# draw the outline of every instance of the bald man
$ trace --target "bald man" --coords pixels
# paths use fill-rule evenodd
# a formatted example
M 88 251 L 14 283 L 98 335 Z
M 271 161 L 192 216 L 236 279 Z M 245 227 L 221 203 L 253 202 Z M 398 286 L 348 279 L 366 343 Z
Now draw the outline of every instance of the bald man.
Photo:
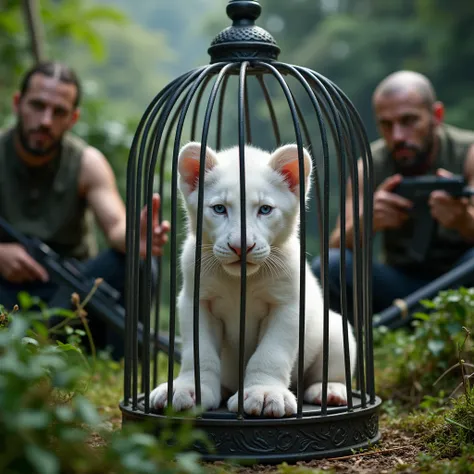
M 414 204 L 393 192 L 404 176 L 438 175 L 445 176 L 456 174 L 463 175 L 469 185 L 474 186 L 474 132 L 457 128 L 444 123 L 444 106 L 437 98 L 432 84 L 424 75 L 410 71 L 399 71 L 388 76 L 378 85 L 373 95 L 373 108 L 381 138 L 371 144 L 374 168 L 374 199 L 372 232 L 382 234 L 382 259 L 373 263 L 373 312 L 377 313 L 390 306 L 395 299 L 404 297 L 424 286 L 437 277 L 470 258 L 474 258 L 474 206 L 466 199 L 454 199 L 443 191 L 432 191 L 428 202 L 432 216 L 439 224 L 437 232 L 431 243 L 430 249 L 424 261 L 414 260 L 409 251 L 414 224 L 410 211 Z M 328 274 L 330 289 L 331 308 L 340 311 L 340 289 L 339 272 L 341 248 L 346 249 L 346 259 L 349 312 L 351 312 L 353 231 L 352 186 L 348 181 L 346 192 L 346 239 L 341 243 L 341 221 L 339 217 L 330 238 L 330 246 Z M 363 191 L 363 167 L 359 160 L 358 167 L 360 195 Z M 320 277 L 320 258 L 313 261 L 313 271 Z M 361 213 L 361 229 L 365 230 Z

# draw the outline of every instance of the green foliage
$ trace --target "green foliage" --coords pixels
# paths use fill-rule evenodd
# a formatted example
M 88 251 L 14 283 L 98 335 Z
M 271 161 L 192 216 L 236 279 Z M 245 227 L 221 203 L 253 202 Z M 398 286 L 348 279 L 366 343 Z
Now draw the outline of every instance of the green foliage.
M 77 0 L 63 0 L 59 2 L 50 0 L 40 2 L 41 30 L 44 34 L 45 44 L 45 56 L 53 58 L 57 57 L 56 50 L 67 50 L 69 45 L 84 46 L 95 61 L 104 59 L 106 52 L 105 44 L 99 32 L 98 27 L 109 22 L 123 25 L 126 20 L 125 15 L 115 8 L 92 5 L 88 2 Z M 0 75 L 2 79 L 3 93 L 0 102 L 0 127 L 10 113 L 11 94 L 18 86 L 19 77 L 32 63 L 30 51 L 29 37 L 25 29 L 25 24 L 21 2 L 8 1 L 2 6 L 0 18 Z
M 225 13 L 225 2 L 220 2 L 218 6 L 214 0 L 181 0 L 178 5 L 171 2 L 158 2 L 154 0 L 142 0 L 138 3 L 127 0 L 99 0 L 104 4 L 118 6 L 128 13 L 141 27 L 151 32 L 159 32 L 164 38 L 167 45 L 173 45 L 171 54 L 166 57 L 166 64 L 161 63 L 159 69 L 166 68 L 172 76 L 178 75 L 196 66 L 201 65 L 209 60 L 207 51 L 212 39 L 220 30 L 209 28 L 204 22 L 207 12 L 215 12 L 228 27 L 229 21 Z
M 426 412 L 418 410 L 403 418 L 398 417 L 392 421 L 392 425 L 402 429 L 406 432 L 416 434 L 418 441 L 425 451 L 420 456 L 420 464 L 427 466 L 435 460 L 444 459 L 454 460 L 453 464 L 449 463 L 440 463 L 430 468 L 429 472 L 473 472 L 472 470 L 463 470 L 461 466 L 474 459 L 474 389 L 466 387 L 466 392 L 458 398 L 450 400 L 449 404 L 445 403 L 436 409 Z
M 34 474 L 76 473 L 153 474 L 157 472 L 170 473 L 199 473 L 204 472 L 197 455 L 186 450 L 196 441 L 204 442 L 202 435 L 192 429 L 192 425 L 184 425 L 177 429 L 167 428 L 159 439 L 146 433 L 145 425 L 126 426 L 121 430 L 111 433 L 97 409 L 87 398 L 87 388 L 93 374 L 73 336 L 69 337 L 66 343 L 52 342 L 47 324 L 49 317 L 58 311 L 40 305 L 39 311 L 32 311 L 38 301 L 23 294 L 22 301 L 25 305 L 25 312 L 6 313 L 0 306 L 0 441 L 3 453 L 0 459 L 0 472 L 7 474 L 21 474 L 26 472 Z M 69 322 L 81 317 L 80 304 L 75 312 L 60 312 L 67 317 L 65 327 L 70 328 Z M 172 438 L 175 444 L 171 447 L 168 443 Z M 78 333 L 66 331 L 71 336 Z M 82 356 L 78 362 L 77 354 Z
M 460 386 L 463 389 L 461 393 L 457 392 L 455 398 L 447 398 L 443 392 L 435 396 L 425 396 L 424 401 L 409 414 L 392 398 L 386 411 L 390 415 L 389 424 L 392 429 L 400 429 L 413 436 L 413 442 L 420 446 L 421 450 L 418 459 L 419 472 L 430 474 L 438 474 L 456 472 L 468 473 L 473 472 L 474 448 L 474 388 L 472 384 L 470 374 L 473 370 L 467 370 L 467 366 L 474 367 L 465 362 L 463 358 L 473 347 L 468 345 L 470 333 L 466 331 L 463 341 L 459 343 L 457 352 L 458 362 L 445 371 L 440 378 L 446 377 L 453 368 L 461 367 Z M 436 307 L 438 311 L 450 306 L 453 302 L 458 303 L 465 297 L 465 303 L 470 307 L 470 298 L 461 290 L 457 296 L 455 292 L 448 292 L 432 302 L 424 302 L 429 307 Z M 427 355 L 428 363 L 433 361 L 433 355 Z M 452 309 L 455 313 L 460 308 L 456 306 Z M 449 383 L 457 385 L 451 378 Z M 394 348 L 389 347 L 387 353 Z
M 62 467 L 74 468 L 68 460 L 79 459 L 88 432 L 80 427 L 85 422 L 94 429 L 100 421 L 94 409 L 83 395 L 76 391 L 83 381 L 84 367 L 68 363 L 68 351 L 75 346 L 65 344 L 56 346 L 44 343 L 44 338 L 39 335 L 40 332 L 44 334 L 45 328 L 38 319 L 34 325 L 39 331 L 35 333 L 29 329 L 29 320 L 20 314 L 8 315 L 11 323 L 0 331 L 0 435 L 5 454 L 0 459 L 0 471 L 6 473 L 26 472 L 51 473 L 59 472 Z M 60 457 L 55 455 L 59 451 Z
M 125 123 L 133 119 L 135 128 L 139 116 L 151 100 L 167 82 L 167 76 L 163 72 L 163 65 L 171 58 L 170 51 L 163 36 L 160 32 L 148 30 L 131 21 L 125 13 L 114 5 L 107 5 L 98 0 L 63 0 L 59 2 L 52 0 L 48 0 L 40 3 L 40 17 L 42 24 L 45 56 L 64 61 L 76 69 L 83 83 L 94 85 L 94 96 L 98 94 L 103 100 L 102 113 L 104 118 L 113 117 Z M 20 76 L 32 63 L 28 34 L 26 34 L 21 2 L 8 1 L 3 7 L 0 22 L 0 71 L 3 94 L 0 100 L 0 126 L 10 117 L 11 94 L 17 88 Z M 86 87 L 86 100 L 92 87 Z
M 412 69 L 428 75 L 432 80 L 440 98 L 447 106 L 447 120 L 459 126 L 469 128 L 473 104 L 468 84 L 473 72 L 472 59 L 474 52 L 472 23 L 474 19 L 474 10 L 466 4 L 458 3 L 454 6 L 437 0 L 422 0 L 403 2 L 363 0 L 356 2 L 346 1 L 330 2 L 322 0 L 293 2 L 281 0 L 262 0 L 263 14 L 259 20 L 274 36 L 282 50 L 281 59 L 287 62 L 299 64 L 313 69 L 323 74 L 340 86 L 353 102 L 360 113 L 371 139 L 377 138 L 377 133 L 371 110 L 371 95 L 376 84 L 386 75 L 397 69 Z
M 443 425 L 429 435 L 426 441 L 431 452 L 442 458 L 444 457 L 448 458 L 461 455 L 463 446 L 471 445 L 471 454 L 474 455 L 474 390 L 471 390 L 460 398 L 452 401 L 453 407 L 445 414 Z
M 94 60 L 104 60 L 106 56 L 106 46 L 99 33 L 99 28 L 105 24 L 110 23 L 119 25 L 123 27 L 127 24 L 127 17 L 117 9 L 93 4 L 87 1 L 81 0 L 70 0 L 58 2 L 51 0 L 41 1 L 41 10 L 40 12 L 42 20 L 45 24 L 45 35 L 46 39 L 53 38 L 60 42 L 63 48 L 69 41 L 76 45 L 86 45 Z M 48 57 L 53 51 L 54 41 L 47 42 L 49 52 Z
M 461 448 L 462 455 L 458 457 L 450 459 L 445 459 L 439 460 L 436 456 L 424 453 L 419 456 L 417 465 L 420 472 L 430 474 L 451 474 L 455 473 L 470 474 L 474 474 L 474 454 L 471 446 Z
M 390 363 L 381 374 L 383 383 L 381 384 L 382 394 L 388 398 L 392 398 L 395 390 L 398 397 L 414 403 L 420 402 L 424 395 L 432 395 L 435 390 L 445 389 L 443 393 L 449 394 L 459 384 L 454 382 L 460 380 L 460 369 L 451 371 L 441 380 L 436 382 L 446 371 L 459 362 L 459 352 L 462 346 L 462 356 L 466 361 L 474 360 L 474 353 L 472 341 L 468 339 L 465 344 L 466 332 L 462 329 L 474 327 L 474 289 L 462 289 L 441 291 L 434 300 L 422 302 L 427 311 L 423 313 L 417 313 L 413 331 L 392 331 L 382 328 L 375 332 L 376 360 Z

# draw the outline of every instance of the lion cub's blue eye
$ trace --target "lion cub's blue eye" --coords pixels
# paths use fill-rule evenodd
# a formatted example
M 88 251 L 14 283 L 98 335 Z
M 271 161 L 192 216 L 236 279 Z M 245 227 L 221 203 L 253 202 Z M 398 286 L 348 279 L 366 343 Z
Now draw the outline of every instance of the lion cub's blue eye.
M 271 206 L 267 205 L 262 205 L 259 209 L 258 213 L 262 215 L 267 215 L 271 213 L 273 209 Z
M 226 212 L 226 207 L 224 205 L 218 204 L 219 205 L 215 205 L 212 207 L 215 213 L 216 212 L 218 214 L 225 214 Z

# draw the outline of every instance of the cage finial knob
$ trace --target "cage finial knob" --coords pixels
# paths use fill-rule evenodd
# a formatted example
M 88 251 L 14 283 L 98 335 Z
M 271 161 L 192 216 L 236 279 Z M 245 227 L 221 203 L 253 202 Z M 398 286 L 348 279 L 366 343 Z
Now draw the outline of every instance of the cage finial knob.
M 260 15 L 262 9 L 258 1 L 252 0 L 230 0 L 226 8 L 227 15 L 232 20 L 233 24 L 218 34 L 212 42 L 208 50 L 212 63 L 224 61 L 235 62 L 247 60 L 259 60 L 268 61 L 277 60 L 280 50 L 271 34 L 262 28 L 255 25 L 255 21 Z
M 228 17 L 234 22 L 234 26 L 238 22 L 247 21 L 253 23 L 260 15 L 262 10 L 260 5 L 258 1 L 250 0 L 230 0 L 227 6 L 226 10 Z

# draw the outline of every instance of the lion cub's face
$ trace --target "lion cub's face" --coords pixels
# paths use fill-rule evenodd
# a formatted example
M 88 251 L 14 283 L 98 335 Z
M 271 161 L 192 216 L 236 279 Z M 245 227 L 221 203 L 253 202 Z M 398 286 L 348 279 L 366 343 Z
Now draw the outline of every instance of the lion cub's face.
M 298 151 L 296 145 L 289 145 L 279 148 L 272 154 L 251 146 L 245 146 L 245 165 L 246 197 L 245 210 L 246 232 L 246 249 L 242 251 L 239 148 L 235 147 L 217 153 L 206 147 L 205 163 L 203 225 L 203 242 L 212 245 L 212 251 L 215 258 L 229 275 L 240 276 L 242 257 L 246 255 L 247 275 L 255 274 L 265 264 L 270 268 L 279 255 L 274 247 L 283 243 L 292 233 L 296 232 L 299 212 L 299 170 Z M 186 203 L 191 231 L 196 231 L 201 144 L 192 142 L 184 146 L 179 155 L 180 188 Z M 309 177 L 311 170 L 311 160 L 307 151 L 303 149 L 303 156 L 306 196 L 309 186 Z

